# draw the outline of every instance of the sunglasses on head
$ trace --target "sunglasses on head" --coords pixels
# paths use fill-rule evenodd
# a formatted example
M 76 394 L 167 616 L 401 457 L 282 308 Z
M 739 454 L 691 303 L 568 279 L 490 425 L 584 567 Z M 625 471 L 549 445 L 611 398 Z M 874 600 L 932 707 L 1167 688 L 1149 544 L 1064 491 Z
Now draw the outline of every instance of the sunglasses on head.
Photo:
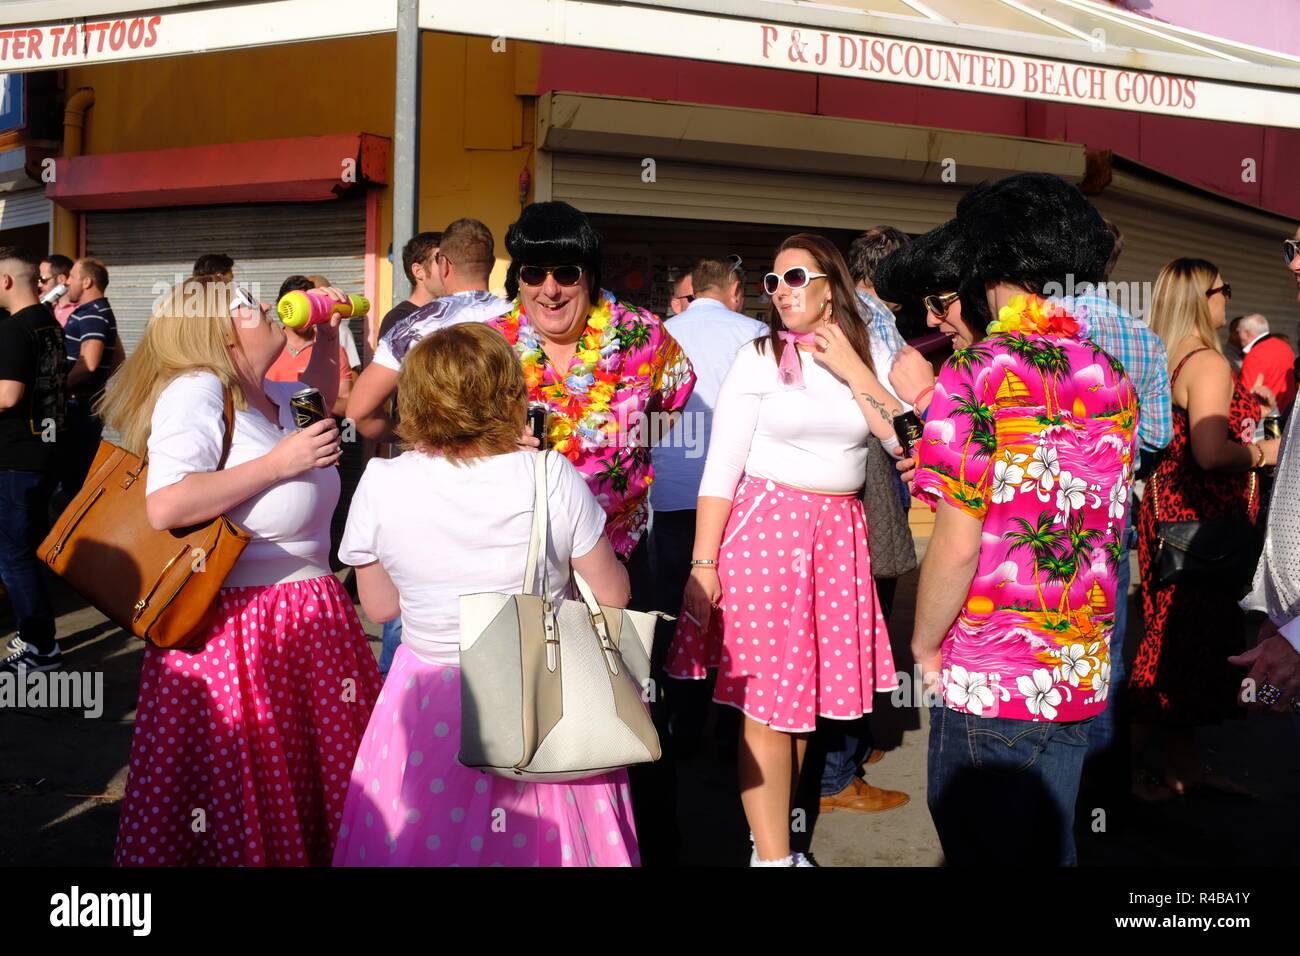
M 1292 239 L 1287 239 L 1283 241 L 1283 253 L 1284 262 L 1289 265 L 1293 262 L 1297 255 L 1300 255 L 1300 240 Z
M 1232 290 L 1230 284 L 1225 283 L 1221 285 L 1207 290 L 1205 294 L 1207 298 L 1213 297 L 1215 294 L 1222 293 L 1226 301 L 1230 300 L 1232 295 Z
M 553 277 L 556 283 L 562 287 L 572 287 L 577 285 L 581 280 L 584 270 L 580 265 L 543 266 L 531 265 L 525 265 L 520 267 L 518 275 L 520 282 L 531 287 L 535 287 L 544 284 L 548 276 Z
M 926 295 L 922 300 L 928 312 L 938 318 L 944 318 L 947 314 L 952 303 L 960 297 L 958 291 L 939 295 Z
M 802 266 L 796 266 L 779 275 L 773 271 L 763 277 L 763 289 L 769 295 L 774 295 L 782 282 L 792 291 L 806 287 L 814 279 L 827 277 L 826 274 L 813 272 Z
M 230 302 L 230 310 L 232 314 L 239 308 L 247 308 L 255 312 L 259 312 L 259 305 L 248 290 L 241 286 L 236 285 L 231 295 Z

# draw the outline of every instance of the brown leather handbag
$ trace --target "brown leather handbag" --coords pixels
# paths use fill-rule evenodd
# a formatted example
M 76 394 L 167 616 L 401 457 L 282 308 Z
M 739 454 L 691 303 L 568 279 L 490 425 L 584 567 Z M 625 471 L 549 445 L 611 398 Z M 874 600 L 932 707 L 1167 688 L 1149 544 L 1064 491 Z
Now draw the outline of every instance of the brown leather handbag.
M 145 498 L 147 462 L 106 440 L 101 445 L 83 487 L 56 522 L 37 552 L 42 560 L 111 621 L 140 638 L 164 649 L 197 649 L 202 646 L 205 627 L 225 579 L 251 537 L 224 515 L 193 527 L 163 531 L 154 530 L 147 519 Z M 226 389 L 223 415 L 225 427 L 218 471 L 226 465 L 234 429 L 233 395 Z

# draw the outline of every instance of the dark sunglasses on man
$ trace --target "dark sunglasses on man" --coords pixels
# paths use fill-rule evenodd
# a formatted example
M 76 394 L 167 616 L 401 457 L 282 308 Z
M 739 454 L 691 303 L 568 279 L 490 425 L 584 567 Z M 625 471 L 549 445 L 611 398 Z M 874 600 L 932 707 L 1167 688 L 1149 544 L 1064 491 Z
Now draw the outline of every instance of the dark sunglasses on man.
M 556 283 L 562 287 L 574 287 L 581 281 L 584 269 L 579 265 L 541 266 L 537 265 L 525 265 L 520 267 L 518 275 L 520 282 L 531 287 L 541 286 L 545 283 L 548 276 L 553 277 Z
M 1283 255 L 1284 261 L 1289 267 L 1295 259 L 1297 255 L 1300 255 L 1300 240 L 1294 239 L 1287 239 L 1283 241 Z

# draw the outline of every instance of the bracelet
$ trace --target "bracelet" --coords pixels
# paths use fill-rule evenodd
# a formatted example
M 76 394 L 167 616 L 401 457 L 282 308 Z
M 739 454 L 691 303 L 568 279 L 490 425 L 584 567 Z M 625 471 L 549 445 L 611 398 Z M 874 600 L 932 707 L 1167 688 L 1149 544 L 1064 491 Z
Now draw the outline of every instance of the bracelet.
M 1258 457 L 1256 461 L 1252 466 L 1252 470 L 1258 469 L 1264 466 L 1266 456 L 1261 444 L 1255 443 L 1251 443 L 1250 447 L 1254 449 L 1258 453 Z
M 716 567 L 717 563 L 716 559 L 692 559 L 690 563 L 691 567 Z
M 922 390 L 915 398 L 912 404 L 913 409 L 916 409 L 920 407 L 923 399 L 933 394 L 935 390 L 935 386 L 931 385 Z
M 891 452 L 900 448 L 901 448 L 901 441 L 895 436 L 891 436 L 887 439 L 880 439 L 881 443 L 885 450 Z

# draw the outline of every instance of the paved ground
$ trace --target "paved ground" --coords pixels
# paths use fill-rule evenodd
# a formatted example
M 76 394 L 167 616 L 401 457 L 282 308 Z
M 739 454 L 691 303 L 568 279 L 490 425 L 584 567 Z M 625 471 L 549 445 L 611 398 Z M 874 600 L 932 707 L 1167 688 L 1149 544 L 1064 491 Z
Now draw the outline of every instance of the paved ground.
M 130 744 L 142 647 L 65 591 L 60 594 L 59 632 L 70 669 L 104 674 L 104 713 L 94 720 L 72 710 L 0 709 L 0 865 L 106 865 L 110 860 Z M 1258 791 L 1261 799 L 1245 802 L 1191 796 L 1163 808 L 1141 812 L 1109 808 L 1105 833 L 1080 830 L 1080 858 L 1083 865 L 1300 863 L 1300 739 L 1296 726 L 1284 720 L 1256 718 L 1232 722 L 1205 732 L 1201 740 L 1212 763 Z M 887 814 L 860 815 L 837 812 L 814 821 L 811 848 L 819 864 L 835 866 L 934 866 L 943 860 L 925 804 L 925 730 L 911 730 L 901 736 L 901 744 L 868 770 L 874 784 L 910 793 L 911 803 Z M 734 748 L 725 744 L 727 715 L 714 712 L 703 749 L 680 767 L 679 814 L 684 835 L 683 862 L 688 865 L 744 865 L 749 852 L 735 781 Z M 892 628 L 899 635 L 910 634 L 916 574 L 901 581 Z M 1141 616 L 1135 613 L 1130 646 L 1136 646 Z M 0 642 L 7 642 L 11 624 L 0 619 Z M 918 714 L 900 715 L 916 724 Z M 1093 808 L 1083 807 L 1085 823 Z

